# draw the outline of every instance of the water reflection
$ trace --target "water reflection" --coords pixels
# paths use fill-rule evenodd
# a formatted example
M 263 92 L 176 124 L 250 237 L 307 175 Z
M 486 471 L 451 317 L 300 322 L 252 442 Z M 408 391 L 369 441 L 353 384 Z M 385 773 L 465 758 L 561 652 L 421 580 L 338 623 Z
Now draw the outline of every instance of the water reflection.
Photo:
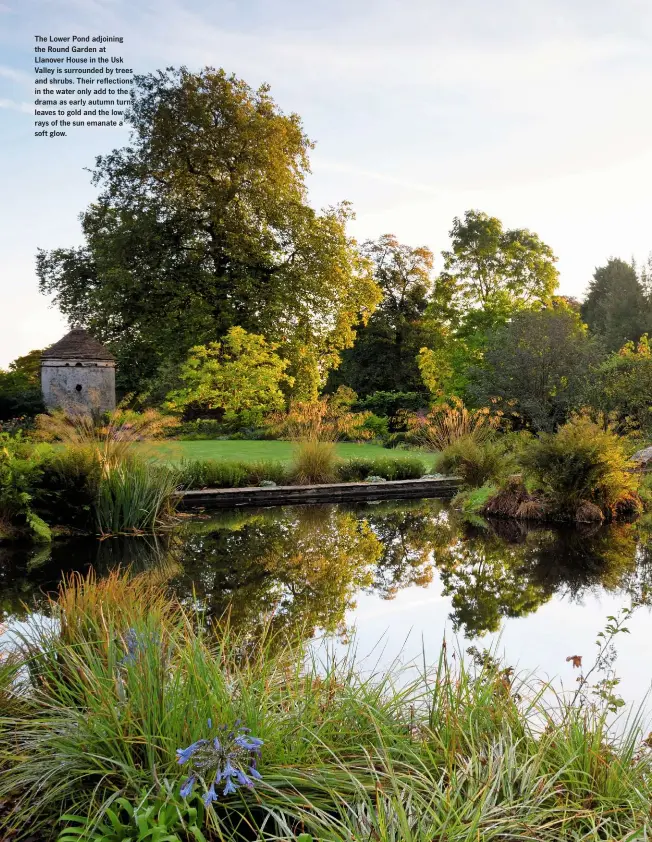
M 494 520 L 471 526 L 460 521 L 439 501 L 404 501 L 355 507 L 319 506 L 231 512 L 189 524 L 182 534 L 163 541 L 140 539 L 116 539 L 100 542 L 81 540 L 58 542 L 46 549 L 0 547 L 0 618 L 22 618 L 31 610 L 46 610 L 46 594 L 56 589 L 62 571 L 95 569 L 99 575 L 117 566 L 162 570 L 179 596 L 187 600 L 201 598 L 214 618 L 229 612 L 232 624 L 252 630 L 267 620 L 276 628 L 301 628 L 308 636 L 318 629 L 344 633 L 346 615 L 355 607 L 356 596 L 367 591 L 388 600 L 407 587 L 437 588 L 448 600 L 453 628 L 470 638 L 497 631 L 505 619 L 530 615 L 555 596 L 579 603 L 585 594 L 599 590 L 640 598 L 648 593 L 652 574 L 648 556 L 649 532 L 645 523 L 570 529 L 532 529 L 521 523 Z

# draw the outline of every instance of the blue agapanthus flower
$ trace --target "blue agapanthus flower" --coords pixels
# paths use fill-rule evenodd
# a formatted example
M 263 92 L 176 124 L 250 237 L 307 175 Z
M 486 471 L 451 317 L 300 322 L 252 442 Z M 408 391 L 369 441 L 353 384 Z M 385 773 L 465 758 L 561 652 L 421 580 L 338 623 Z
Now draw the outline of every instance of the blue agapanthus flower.
M 180 794 L 185 798 L 191 793 L 197 780 L 202 780 L 208 787 L 203 797 L 204 803 L 207 807 L 221 796 L 227 796 L 236 792 L 240 787 L 253 788 L 256 782 L 263 779 L 256 767 L 263 743 L 261 739 L 251 736 L 250 729 L 243 727 L 238 719 L 231 730 L 224 725 L 217 729 L 218 733 L 211 737 L 201 739 L 182 749 L 177 749 L 177 762 L 182 765 L 189 764 L 191 769 L 189 776 L 181 785 Z M 210 718 L 207 723 L 209 732 L 213 730 Z
M 124 656 L 120 659 L 120 663 L 124 665 L 132 665 L 137 662 L 141 654 L 145 652 L 149 645 L 159 646 L 160 642 L 160 636 L 157 632 L 149 635 L 145 632 L 140 632 L 133 628 L 129 628 L 123 638 L 126 649 Z

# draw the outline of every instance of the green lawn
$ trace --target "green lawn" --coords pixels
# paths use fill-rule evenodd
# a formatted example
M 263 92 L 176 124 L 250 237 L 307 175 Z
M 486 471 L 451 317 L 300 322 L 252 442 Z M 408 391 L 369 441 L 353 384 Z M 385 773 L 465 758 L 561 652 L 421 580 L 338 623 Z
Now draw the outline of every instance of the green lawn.
M 236 441 L 214 440 L 197 440 L 195 441 L 174 441 L 157 443 L 155 448 L 170 461 L 178 461 L 182 459 L 207 459 L 241 461 L 256 461 L 263 460 L 289 463 L 292 459 L 295 446 L 291 441 Z M 375 444 L 339 443 L 336 446 L 338 455 L 344 459 L 355 457 L 376 458 L 400 458 L 409 454 L 405 451 L 385 448 Z M 429 465 L 431 454 L 419 452 L 424 458 L 424 464 Z

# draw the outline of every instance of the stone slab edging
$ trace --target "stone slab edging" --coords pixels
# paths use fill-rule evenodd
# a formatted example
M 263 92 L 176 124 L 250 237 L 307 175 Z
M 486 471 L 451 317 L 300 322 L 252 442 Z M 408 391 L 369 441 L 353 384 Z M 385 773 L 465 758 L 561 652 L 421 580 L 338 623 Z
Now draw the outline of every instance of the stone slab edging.
M 287 486 L 189 490 L 180 492 L 180 508 L 228 508 L 244 506 L 272 506 L 383 500 L 417 498 L 452 498 L 460 488 L 461 480 L 456 476 L 447 478 L 398 480 L 379 483 L 358 482 Z

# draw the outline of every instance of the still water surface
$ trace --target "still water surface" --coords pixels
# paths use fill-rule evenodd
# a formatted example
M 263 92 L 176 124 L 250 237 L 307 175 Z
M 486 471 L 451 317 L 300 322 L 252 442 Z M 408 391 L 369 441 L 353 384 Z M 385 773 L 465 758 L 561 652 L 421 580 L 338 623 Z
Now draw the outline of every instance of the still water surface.
M 190 600 L 194 594 L 205 601 L 212 617 L 230 611 L 233 624 L 252 630 L 266 617 L 278 628 L 296 628 L 309 636 L 323 630 L 356 640 L 357 655 L 369 665 L 388 664 L 399 655 L 405 662 L 425 651 L 427 661 L 436 660 L 443 636 L 458 638 L 460 646 L 496 647 L 510 665 L 573 686 L 577 675 L 567 657 L 582 654 L 585 664 L 594 660 L 596 635 L 610 615 L 652 591 L 652 538 L 645 524 L 560 529 L 534 528 L 505 520 L 465 525 L 441 501 L 425 500 L 346 506 L 293 507 L 230 511 L 188 524 L 181 533 L 159 542 L 151 539 L 69 540 L 44 548 L 0 548 L 0 618 L 6 630 L 29 619 L 30 612 L 47 613 L 47 593 L 55 590 L 63 572 L 95 569 L 100 575 L 119 565 L 141 570 L 164 566 L 179 597 Z M 629 702 L 642 702 L 652 679 L 652 614 L 644 606 L 628 621 L 629 635 L 618 635 L 617 674 L 621 677 L 620 694 Z

